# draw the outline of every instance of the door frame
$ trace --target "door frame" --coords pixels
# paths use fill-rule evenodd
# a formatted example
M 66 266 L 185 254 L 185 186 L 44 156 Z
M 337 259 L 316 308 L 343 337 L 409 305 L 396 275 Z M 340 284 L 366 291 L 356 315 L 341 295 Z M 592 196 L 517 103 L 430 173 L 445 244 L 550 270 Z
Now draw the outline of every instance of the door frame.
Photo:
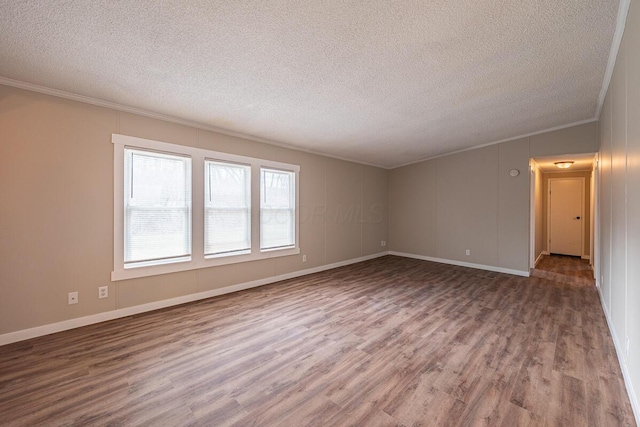
M 559 180 L 579 180 L 581 183 L 581 220 L 584 221 L 585 219 L 585 179 L 584 177 L 557 177 L 548 179 L 547 198 L 547 233 L 546 240 L 547 252 L 552 253 L 550 243 L 551 221 L 551 182 Z M 583 221 L 580 228 L 581 236 L 580 256 L 582 260 L 585 258 L 584 253 L 584 230 L 585 224 Z
M 530 188 L 530 206 L 529 213 L 530 225 L 529 264 L 529 269 L 534 269 L 536 265 L 535 242 L 535 235 L 536 231 L 535 226 L 535 191 L 536 173 L 540 173 L 535 169 L 538 169 L 537 165 L 533 159 L 530 159 L 529 166 L 530 174 L 529 172 Z
M 600 210 L 599 203 L 600 175 L 599 154 L 594 155 L 594 161 L 592 171 L 593 182 L 592 183 L 592 193 L 590 196 L 593 201 L 593 213 L 591 246 L 591 252 L 593 256 L 592 264 L 596 287 L 600 288 L 601 284 L 600 275 Z

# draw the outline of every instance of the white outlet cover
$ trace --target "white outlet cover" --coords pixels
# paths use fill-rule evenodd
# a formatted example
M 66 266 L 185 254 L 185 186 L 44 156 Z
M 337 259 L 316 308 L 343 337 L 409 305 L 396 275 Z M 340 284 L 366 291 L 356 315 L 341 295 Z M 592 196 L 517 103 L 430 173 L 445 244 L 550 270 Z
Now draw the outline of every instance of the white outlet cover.
M 99 299 L 108 298 L 108 286 L 103 286 L 98 288 L 98 297 Z

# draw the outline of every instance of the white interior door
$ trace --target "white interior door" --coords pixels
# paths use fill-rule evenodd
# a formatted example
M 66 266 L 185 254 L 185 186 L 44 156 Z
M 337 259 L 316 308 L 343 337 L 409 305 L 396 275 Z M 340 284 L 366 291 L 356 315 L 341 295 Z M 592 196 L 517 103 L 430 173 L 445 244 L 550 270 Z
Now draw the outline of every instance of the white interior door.
M 554 178 L 549 180 L 549 252 L 559 254 L 578 256 L 582 256 L 584 213 L 584 178 Z

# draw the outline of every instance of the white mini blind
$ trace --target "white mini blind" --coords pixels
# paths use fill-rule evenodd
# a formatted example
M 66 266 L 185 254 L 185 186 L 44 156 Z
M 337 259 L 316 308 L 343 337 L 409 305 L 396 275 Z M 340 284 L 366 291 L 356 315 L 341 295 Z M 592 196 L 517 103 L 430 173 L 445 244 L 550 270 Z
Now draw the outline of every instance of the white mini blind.
M 261 168 L 261 175 L 260 186 L 261 190 L 260 199 L 260 225 L 261 249 L 273 249 L 295 246 L 295 173 L 291 171 Z
M 205 255 L 214 255 L 229 254 L 250 251 L 251 245 L 251 166 L 219 161 L 205 160 L 205 218 L 204 222 L 205 236 Z
M 124 229 L 124 268 L 158 264 L 190 259 L 191 251 L 191 158 L 183 156 L 136 149 L 125 148 L 124 201 L 125 208 Z

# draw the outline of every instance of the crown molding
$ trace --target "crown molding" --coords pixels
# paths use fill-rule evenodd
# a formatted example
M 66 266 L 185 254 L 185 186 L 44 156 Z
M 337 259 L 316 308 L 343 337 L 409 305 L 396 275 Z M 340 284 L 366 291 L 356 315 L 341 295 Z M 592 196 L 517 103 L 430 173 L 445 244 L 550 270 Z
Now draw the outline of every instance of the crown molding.
M 631 0 L 620 0 L 620 1 L 616 23 L 616 27 L 614 33 L 612 43 L 600 93 L 594 118 L 599 119 L 606 95 L 612 78 L 615 65 L 624 33 L 626 22 Z
M 559 130 L 590 123 L 598 121 L 597 117 L 579 121 L 542 130 L 505 139 L 474 146 L 450 152 L 445 153 L 415 161 L 414 161 L 397 166 L 391 169 L 399 168 L 426 161 L 464 152 L 512 141 L 524 138 L 538 135 Z
M 310 149 L 276 141 L 252 135 L 225 129 L 160 113 L 103 100 L 47 87 L 21 81 L 0 76 L 0 85 L 4 85 L 30 91 L 102 107 L 164 121 L 238 138 L 261 143 L 277 147 L 335 159 L 363 165 L 386 169 L 391 168 L 383 166 L 349 158 L 337 156 Z

